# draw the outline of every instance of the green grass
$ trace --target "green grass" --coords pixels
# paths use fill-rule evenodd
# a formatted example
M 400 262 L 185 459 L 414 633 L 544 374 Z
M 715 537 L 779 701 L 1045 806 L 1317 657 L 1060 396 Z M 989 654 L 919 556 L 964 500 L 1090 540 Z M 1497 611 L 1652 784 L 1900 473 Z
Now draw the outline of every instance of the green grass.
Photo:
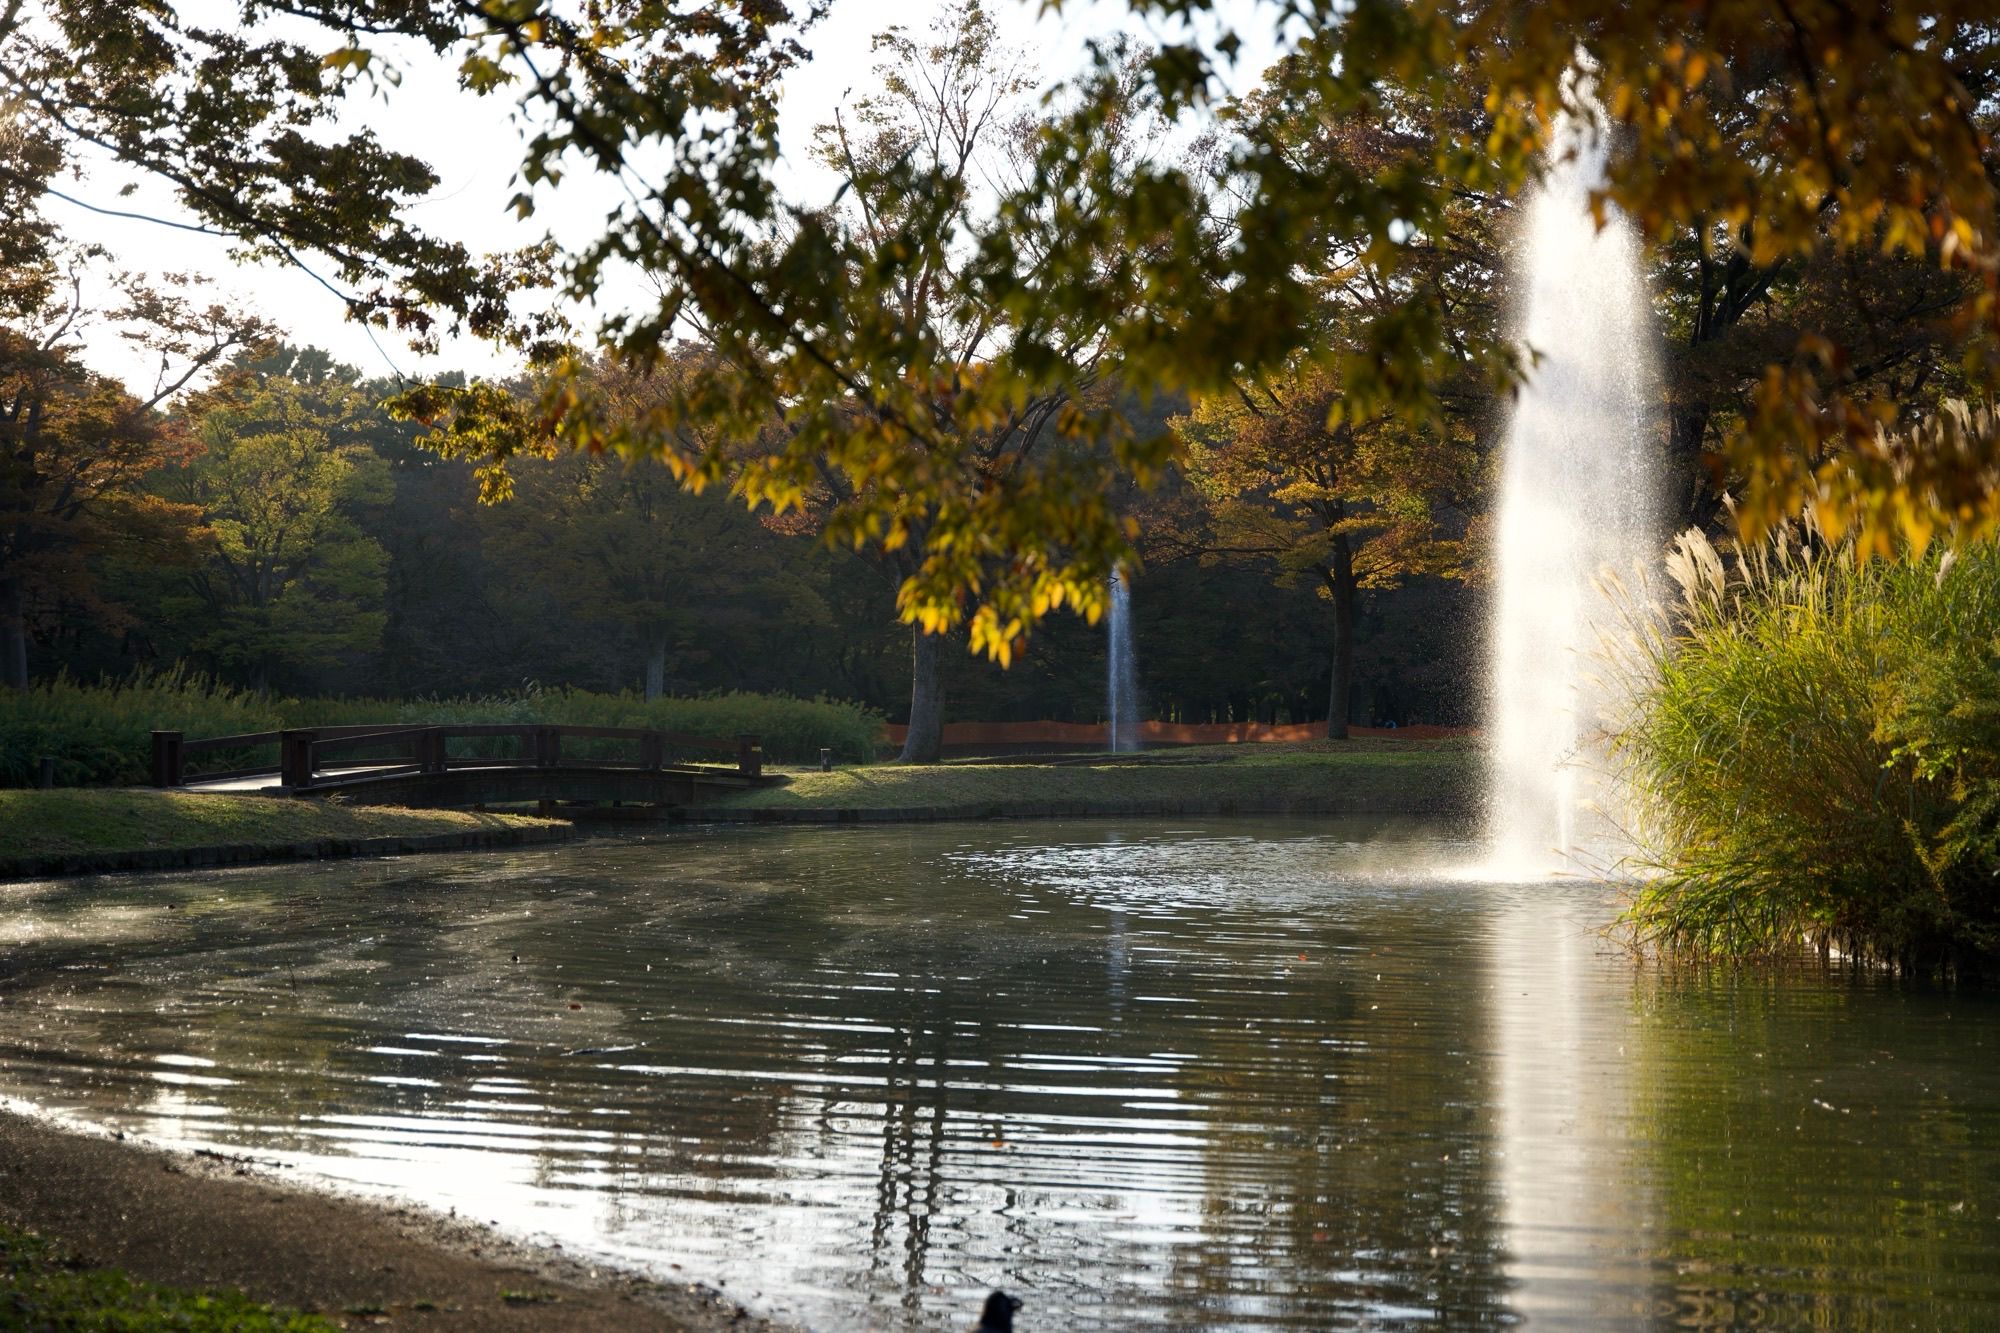
M 792 779 L 787 785 L 738 793 L 715 804 L 739 808 L 780 810 L 921 808 L 977 814 L 1060 804 L 1149 805 L 1171 804 L 1252 810 L 1351 806 L 1358 811 L 1434 810 L 1459 808 L 1476 775 L 1477 756 L 1469 742 L 1356 739 L 1342 742 L 1190 747 L 1150 751 L 1105 764 L 953 762 L 937 766 L 878 765 L 837 768 L 833 771 L 779 769 Z
M 0 1327 L 41 1330 L 47 1333 L 241 1333 L 333 1333 L 337 1326 L 317 1317 L 259 1304 L 236 1292 L 194 1292 L 133 1280 L 118 1270 L 87 1267 L 43 1238 L 0 1226 Z
M 52 790 L 0 790 L 0 857 L 27 857 L 242 845 L 283 845 L 321 840 L 413 836 L 526 826 L 543 822 L 522 816 L 377 807 L 352 807 L 313 801 L 141 789 L 56 789 Z

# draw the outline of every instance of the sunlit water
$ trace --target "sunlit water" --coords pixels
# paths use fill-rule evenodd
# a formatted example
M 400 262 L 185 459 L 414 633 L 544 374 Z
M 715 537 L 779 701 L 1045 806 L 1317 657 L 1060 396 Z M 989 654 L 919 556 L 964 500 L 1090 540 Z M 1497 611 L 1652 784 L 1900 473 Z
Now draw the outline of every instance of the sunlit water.
M 1017 824 L 752 831 L 589 843 L 529 853 L 70 882 L 0 891 L 0 1093 L 158 1140 L 248 1154 L 348 1188 L 401 1195 L 668 1276 L 722 1279 L 736 1296 L 827 1329 L 963 1327 L 991 1285 L 1022 1293 L 1026 1329 L 1464 1325 L 1974 1327 L 2000 1322 L 2000 1004 L 1985 995 L 1934 991 L 1813 969 L 1759 977 L 1642 971 L 1597 934 L 1613 908 L 1591 884 L 1480 885 L 1446 873 L 1475 852 L 1420 825 L 1234 821 L 1212 825 Z

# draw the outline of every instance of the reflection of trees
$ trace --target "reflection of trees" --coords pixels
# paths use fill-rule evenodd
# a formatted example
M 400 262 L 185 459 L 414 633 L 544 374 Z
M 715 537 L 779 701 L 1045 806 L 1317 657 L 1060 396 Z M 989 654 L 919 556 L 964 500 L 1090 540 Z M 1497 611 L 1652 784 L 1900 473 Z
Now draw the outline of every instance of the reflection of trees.
M 1635 1110 L 1650 1152 L 1660 1209 L 1657 1242 L 1658 1303 L 1684 1324 L 1863 1328 L 1968 1327 L 1985 1322 L 2000 1300 L 2000 1172 L 1990 1139 L 2000 1088 L 1991 1056 L 1991 1005 L 1977 995 L 1928 992 L 1850 976 L 1769 978 L 1693 970 L 1650 978 L 1641 991 L 1633 1064 Z
M 615 1069 L 614 1063 L 642 1063 L 655 994 L 643 987 L 643 954 L 656 943 L 642 898 L 598 892 L 560 879 L 441 886 L 430 862 L 325 869 L 178 879 L 147 887 L 157 931 L 120 937 L 111 953 L 84 928 L 81 943 L 51 942 L 16 973 L 17 988 L 71 966 L 72 955 L 93 957 L 100 969 L 51 1004 L 46 982 L 37 992 L 70 1031 L 61 1044 L 82 1053 L 104 1085 L 150 1081 L 157 1053 L 210 1059 L 227 1082 L 201 1086 L 206 1111 L 263 1149 L 338 1154 L 344 1143 L 322 1131 L 333 1118 L 366 1116 L 382 1121 L 381 1133 L 518 1137 L 543 1182 L 576 1168 L 580 1151 L 618 1171 L 660 1169 L 741 1173 L 725 1161 L 755 1156 L 774 1130 L 778 1090 L 738 1084 L 676 1091 L 678 1110 L 703 1129 L 700 1153 L 650 1151 L 659 1079 Z M 410 1038 L 416 1032 L 497 1036 L 493 1047 Z M 563 1056 L 561 1050 L 637 1046 L 616 1056 Z M 299 892 L 299 880 L 325 886 L 326 892 Z M 371 1046 L 396 1047 L 406 1055 L 371 1054 Z M 492 1079 L 519 1080 L 496 1094 Z M 590 1114 L 600 1108 L 639 1114 Z
M 1202 1055 L 1185 1068 L 1189 1091 L 1210 1123 L 1203 1239 L 1177 1262 L 1172 1282 L 1206 1311 L 1239 1313 L 1280 1311 L 1313 1326 L 1436 1317 L 1451 1325 L 1495 1320 L 1504 1308 L 1499 1202 L 1486 1147 L 1493 1133 L 1485 1097 L 1483 1014 L 1444 954 L 1408 945 L 1436 929 L 1421 894 L 1373 901 L 1341 913 L 1341 924 L 1263 943 L 1265 982 L 1212 991 L 1178 1038 Z M 1212 955 L 1188 957 L 1184 965 L 1199 973 L 1220 974 Z
M 937 972 L 923 964 L 898 991 L 894 1031 L 887 1041 L 883 1064 L 886 1080 L 882 1101 L 881 1158 L 873 1219 L 869 1231 L 869 1269 L 879 1279 L 893 1266 L 897 1272 L 902 1307 L 913 1317 L 921 1313 L 933 1213 L 944 1204 L 945 1144 L 951 1089 L 947 1063 L 952 1021 Z

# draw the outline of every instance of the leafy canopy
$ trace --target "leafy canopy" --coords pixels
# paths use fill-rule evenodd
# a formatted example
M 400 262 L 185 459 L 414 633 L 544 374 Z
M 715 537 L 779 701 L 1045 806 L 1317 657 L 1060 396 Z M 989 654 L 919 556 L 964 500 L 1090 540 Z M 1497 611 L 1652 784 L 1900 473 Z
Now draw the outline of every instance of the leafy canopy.
M 531 403 L 491 384 L 416 390 L 402 402 L 449 449 L 483 456 L 496 495 L 511 453 L 553 446 L 659 455 L 691 486 L 723 481 L 750 502 L 796 505 L 827 465 L 858 481 L 854 531 L 889 543 L 914 504 L 937 513 L 901 602 L 905 617 L 942 626 L 970 618 L 974 646 L 1003 657 L 1035 619 L 1065 599 L 1085 599 L 1130 541 L 1081 455 L 1144 478 L 1169 455 L 1165 440 L 1137 436 L 1113 403 L 1073 396 L 1065 330 L 1106 328 L 1099 370 L 1137 391 L 1210 394 L 1274 374 L 1303 354 L 1332 362 L 1342 419 L 1437 416 L 1448 385 L 1472 373 L 1506 385 L 1521 369 L 1507 347 L 1463 332 L 1436 286 L 1416 279 L 1425 239 L 1446 235 L 1460 191 L 1511 191 L 1532 174 L 1577 62 L 1591 70 L 1617 145 L 1605 195 L 1655 237 L 1685 229 L 1758 265 L 1890 252 L 1967 276 L 1961 297 L 1937 314 L 1960 340 L 1966 391 L 1986 398 L 2000 375 L 2000 250 L 1993 168 L 1996 30 L 1985 0 L 1942 0 L 1918 9 L 1882 0 L 1273 0 L 1255 13 L 1296 38 L 1265 99 L 1281 120 L 1382 124 L 1390 151 L 1367 163 L 1304 153 L 1255 106 L 1231 108 L 1208 158 L 1116 151 L 1136 98 L 1170 117 L 1219 115 L 1217 69 L 1242 47 L 1227 25 L 1195 25 L 1142 58 L 1110 45 L 1037 135 L 1025 172 L 978 199 L 963 224 L 973 255 L 942 299 L 1005 312 L 1011 334 L 954 379 L 933 335 L 894 316 L 894 296 L 935 250 L 949 179 L 911 158 L 856 173 L 911 202 L 887 235 L 862 236 L 838 211 L 794 208 L 775 191 L 775 93 L 826 0 L 795 6 L 772 0 L 238 0 L 235 26 L 203 27 L 170 0 L 46 0 L 31 23 L 23 0 L 0 0 L 0 92 L 25 144 L 93 143 L 174 183 L 193 214 L 255 254 L 330 261 L 355 316 L 427 339 L 457 327 L 521 348 L 542 372 Z M 1810 502 L 1827 531 L 1854 531 L 1858 550 L 2000 527 L 1994 437 L 1877 433 L 1897 409 L 1822 330 L 1771 360 L 1730 448 L 1752 528 Z M 436 184 L 430 166 L 331 120 L 346 97 L 375 86 L 397 41 L 421 43 L 454 63 L 473 94 L 514 100 L 529 127 L 515 209 L 531 216 L 541 188 L 582 172 L 615 181 L 622 197 L 587 243 L 485 258 L 422 230 L 406 207 Z M 1057 428 L 1085 447 L 967 485 L 955 436 L 930 413 L 944 385 L 954 423 L 995 423 L 1051 391 L 1069 400 Z M 614 415 L 586 375 L 598 344 L 639 371 L 653 370 L 690 329 L 712 340 L 713 360 L 639 420 Z M 1329 349 L 1311 256 L 1329 232 L 1348 237 L 1391 298 L 1344 316 L 1352 334 Z M 567 344 L 559 323 L 520 297 L 549 282 L 575 307 L 630 286 L 637 270 L 658 294 Z M 1483 139 L 1403 108 L 1447 104 L 1467 85 L 1486 92 Z M 0 154 L 0 189 L 46 178 L 36 152 Z M 1197 17 L 1212 0 L 1131 0 L 1143 18 Z M 1738 78 L 1764 90 L 1751 116 L 1713 114 Z M 34 246 L 32 211 L 10 216 L 0 246 Z

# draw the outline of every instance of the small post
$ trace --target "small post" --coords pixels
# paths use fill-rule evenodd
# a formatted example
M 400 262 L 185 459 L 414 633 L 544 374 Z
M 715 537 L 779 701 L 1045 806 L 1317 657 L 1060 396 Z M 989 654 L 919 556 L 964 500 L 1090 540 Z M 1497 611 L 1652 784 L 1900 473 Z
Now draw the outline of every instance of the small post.
M 417 748 L 422 771 L 427 774 L 439 774 L 445 771 L 446 748 L 443 730 L 438 727 L 429 727 L 418 735 Z
M 39 758 L 38 775 L 38 785 L 41 790 L 50 790 L 55 786 L 56 766 L 57 760 L 52 756 L 43 756 Z
M 281 781 L 284 787 L 294 791 L 304 791 L 313 785 L 313 759 L 311 747 L 319 737 L 314 730 L 284 730 L 280 734 Z
M 830 772 L 832 768 L 832 750 L 828 747 L 821 747 L 819 751 L 820 761 L 820 772 Z
M 537 761 L 539 767 L 556 767 L 560 762 L 561 733 L 559 729 L 554 727 L 540 727 L 537 732 Z
M 759 738 L 753 734 L 741 734 L 737 737 L 738 743 L 738 771 L 745 777 L 756 778 L 761 777 L 762 753 Z
M 152 785 L 157 788 L 169 788 L 181 786 L 184 782 L 184 733 L 179 731 L 153 730 L 152 735 L 152 758 L 151 773 Z
M 640 766 L 647 771 L 657 771 L 663 766 L 665 746 L 663 735 L 656 731 L 647 730 L 640 738 Z

